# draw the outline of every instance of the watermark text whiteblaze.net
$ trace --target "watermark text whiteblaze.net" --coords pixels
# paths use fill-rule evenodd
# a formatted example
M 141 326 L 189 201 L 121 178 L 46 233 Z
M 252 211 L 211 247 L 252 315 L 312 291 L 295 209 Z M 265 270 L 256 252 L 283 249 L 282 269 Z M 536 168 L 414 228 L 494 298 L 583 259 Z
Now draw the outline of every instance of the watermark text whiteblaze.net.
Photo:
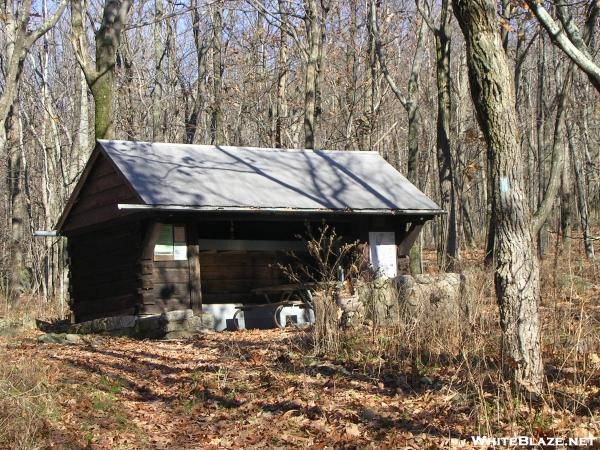
M 539 446 L 552 447 L 592 447 L 596 441 L 596 437 L 539 437 L 523 436 L 501 437 L 477 436 L 471 436 L 471 441 L 474 446 L 489 447 L 523 447 L 535 447 Z

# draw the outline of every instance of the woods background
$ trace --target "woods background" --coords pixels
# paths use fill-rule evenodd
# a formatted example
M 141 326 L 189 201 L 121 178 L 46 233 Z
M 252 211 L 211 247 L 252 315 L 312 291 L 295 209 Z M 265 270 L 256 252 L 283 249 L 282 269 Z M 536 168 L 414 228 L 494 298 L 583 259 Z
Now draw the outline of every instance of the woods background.
M 0 88 L 0 162 L 2 217 L 0 224 L 0 290 L 7 299 L 25 292 L 66 299 L 66 257 L 61 239 L 33 239 L 33 230 L 52 229 L 92 150 L 95 137 L 153 141 L 271 147 L 377 151 L 450 213 L 426 228 L 421 245 L 438 249 L 438 266 L 455 270 L 462 268 L 460 253 L 486 247 L 488 261 L 493 255 L 493 220 L 486 146 L 470 98 L 464 39 L 447 1 L 355 0 L 141 1 L 28 1 L 3 1 L 0 12 Z M 534 216 L 534 227 L 540 255 L 545 253 L 549 235 L 558 233 L 564 246 L 576 246 L 589 258 L 593 258 L 591 223 L 597 223 L 599 211 L 600 117 L 599 97 L 590 81 L 551 40 L 525 5 L 504 0 L 498 4 L 503 45 L 514 78 L 520 157 L 524 165 L 526 194 Z M 568 17 L 581 31 L 596 62 L 598 4 L 592 1 L 563 6 Z M 420 259 L 416 254 L 411 269 L 418 272 Z M 547 3 L 547 10 L 556 15 L 559 8 Z

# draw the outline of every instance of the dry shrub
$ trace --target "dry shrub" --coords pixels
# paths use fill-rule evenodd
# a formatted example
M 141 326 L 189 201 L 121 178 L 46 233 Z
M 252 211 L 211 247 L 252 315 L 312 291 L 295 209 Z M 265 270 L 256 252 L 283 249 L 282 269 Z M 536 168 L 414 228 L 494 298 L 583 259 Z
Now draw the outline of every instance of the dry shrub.
M 339 349 L 341 332 L 338 313 L 339 309 L 332 295 L 327 295 L 323 292 L 314 296 L 313 300 L 315 315 L 315 322 L 313 332 L 313 343 L 314 351 L 319 354 L 337 354 Z
M 318 289 L 312 300 L 315 313 L 315 321 L 313 333 L 313 345 L 315 353 L 326 354 L 335 354 L 339 351 L 340 335 L 340 309 L 337 305 L 336 300 L 345 290 L 350 294 L 354 293 L 351 283 L 338 283 L 338 277 L 341 272 L 347 278 L 355 276 L 362 265 L 362 256 L 358 250 L 358 242 L 345 242 L 330 225 L 323 224 L 315 234 L 309 226 L 304 237 L 308 258 L 299 257 L 291 252 L 293 263 L 278 266 L 292 283 L 310 282 L 316 284 Z
M 63 319 L 68 316 L 68 306 L 65 301 L 58 298 L 45 299 L 42 295 L 33 295 L 23 294 L 17 300 L 11 301 L 4 299 L 0 299 L 0 319 L 9 324 L 25 324 L 28 322 L 33 322 L 37 319 L 45 321 L 51 321 Z
M 49 420 L 57 411 L 56 401 L 48 384 L 47 368 L 38 364 L 34 361 L 23 359 L 15 361 L 9 361 L 4 358 L 0 358 L 0 448 L 6 447 L 13 449 L 33 449 L 45 447 L 47 439 Z
M 447 396 L 455 398 L 454 409 L 464 411 L 473 427 L 467 431 L 474 434 L 510 436 L 521 434 L 533 436 L 545 433 L 549 435 L 566 435 L 589 432 L 597 436 L 600 432 L 597 416 L 600 406 L 597 394 L 600 383 L 600 286 L 597 267 L 578 258 L 571 262 L 569 255 L 560 255 L 557 260 L 550 253 L 541 264 L 541 309 L 542 337 L 546 379 L 543 396 L 539 399 L 516 396 L 510 388 L 510 382 L 504 376 L 500 351 L 502 338 L 493 282 L 493 272 L 477 262 L 471 263 L 466 271 L 468 285 L 463 294 L 462 305 L 468 305 L 468 315 L 450 315 L 444 320 L 435 321 L 424 310 L 419 314 L 408 314 L 400 308 L 398 312 L 400 319 L 395 325 L 379 326 L 375 323 L 359 337 L 355 333 L 344 336 L 340 347 L 348 358 L 362 357 L 366 367 L 376 368 L 376 376 L 384 372 L 413 383 L 412 388 L 419 387 L 419 380 L 434 377 L 442 371 L 452 374 L 440 381 Z

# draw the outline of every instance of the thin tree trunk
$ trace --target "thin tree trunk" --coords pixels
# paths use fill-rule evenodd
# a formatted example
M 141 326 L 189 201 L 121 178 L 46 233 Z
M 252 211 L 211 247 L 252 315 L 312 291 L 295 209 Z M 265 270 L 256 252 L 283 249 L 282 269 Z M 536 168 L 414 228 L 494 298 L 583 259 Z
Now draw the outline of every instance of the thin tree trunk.
M 278 13 L 281 21 L 280 29 L 278 55 L 277 70 L 277 84 L 276 107 L 274 145 L 277 149 L 283 147 L 283 129 L 287 120 L 288 112 L 286 93 L 288 74 L 288 38 L 286 30 L 288 25 L 288 18 L 286 4 L 286 0 L 278 0 L 278 5 L 279 9 Z
M 563 167 L 561 182 L 560 210 L 561 232 L 562 241 L 561 244 L 561 250 L 568 254 L 571 247 L 571 231 L 572 221 L 571 204 L 573 200 L 572 180 L 570 174 L 571 168 L 569 155 L 566 151 L 564 157 L 565 161 Z
M 513 82 L 505 52 L 500 37 L 495 3 L 491 0 L 453 0 L 454 11 L 465 39 L 471 92 L 479 123 L 487 142 L 489 157 L 492 169 L 491 175 L 496 202 L 496 255 L 495 288 L 500 311 L 500 321 L 503 332 L 503 353 L 504 369 L 514 383 L 515 388 L 538 393 L 542 390 L 543 368 L 541 353 L 539 315 L 539 269 L 532 238 L 531 215 L 524 187 L 522 158 L 520 154 Z
M 319 41 L 320 36 L 319 15 L 318 8 L 316 0 L 305 0 L 305 22 L 307 34 L 308 46 L 307 62 L 305 76 L 304 111 L 304 147 L 308 149 L 314 149 L 316 141 L 316 87 L 318 79 Z
M 548 217 L 551 211 L 559 189 L 560 185 L 561 176 L 563 172 L 564 160 L 566 151 L 564 143 L 565 129 L 565 116 L 566 104 L 570 90 L 569 88 L 574 70 L 574 66 L 571 62 L 568 69 L 565 77 L 562 81 L 562 88 L 558 100 L 553 139 L 553 143 L 550 176 L 539 207 L 533 215 L 533 227 L 534 233 L 538 233 Z
M 593 242 L 590 230 L 589 211 L 589 207 L 586 187 L 585 182 L 585 174 L 577 150 L 575 142 L 574 128 L 573 124 L 569 123 L 566 128 L 570 155 L 573 162 L 576 186 L 578 206 L 584 241 L 584 246 L 588 260 L 595 260 Z
M 542 34 L 539 39 L 539 50 L 537 66 L 536 124 L 537 146 L 537 170 L 538 176 L 537 181 L 538 193 L 537 197 L 538 201 L 537 206 L 539 209 L 543 200 L 544 186 L 545 186 L 544 167 L 543 163 L 547 145 L 545 134 L 546 115 L 545 96 L 545 73 L 546 65 L 544 36 Z M 541 258 L 545 251 L 545 231 L 540 228 L 536 234 L 538 254 Z
M 441 207 L 448 212 L 447 216 L 441 216 L 440 222 L 441 228 L 440 236 L 441 254 L 441 267 L 446 271 L 455 271 L 458 258 L 456 199 L 452 160 L 452 153 L 450 139 L 450 118 L 451 104 L 450 81 L 450 59 L 451 37 L 449 33 L 449 0 L 443 0 L 440 25 L 435 31 L 436 61 L 436 79 L 438 92 L 437 135 L 436 141 Z
M 222 4 L 220 1 L 213 5 L 212 16 L 212 26 L 213 30 L 212 47 L 213 89 L 213 99 L 211 111 L 211 144 L 216 145 L 223 144 L 222 102 L 222 75 L 223 71 L 222 52 Z
M 207 94 L 206 78 L 207 70 L 207 57 L 210 46 L 202 34 L 201 29 L 201 17 L 196 0 L 192 0 L 191 4 L 192 28 L 194 39 L 194 44 L 196 53 L 197 71 L 196 92 L 191 112 L 186 118 L 185 128 L 186 132 L 186 137 L 185 142 L 191 144 L 195 142 L 198 134 L 198 127 L 206 104 Z
M 154 77 L 154 84 L 152 94 L 152 138 L 155 142 L 163 140 L 162 131 L 162 104 L 164 75 L 163 66 L 163 61 L 165 56 L 166 44 L 166 40 L 162 32 L 162 17 L 164 13 L 163 4 L 163 0 L 155 0 L 155 22 L 153 26 L 154 52 L 154 66 L 155 70 Z
M 69 172 L 68 178 L 69 182 L 73 181 L 76 175 L 83 167 L 87 158 L 87 154 L 90 148 L 89 143 L 89 111 L 88 88 L 83 71 L 80 68 L 76 67 L 77 73 L 80 79 L 79 86 L 79 91 L 80 95 L 79 100 L 77 138 L 77 156 L 76 158 L 77 164 L 68 165 L 74 169 L 74 172 Z

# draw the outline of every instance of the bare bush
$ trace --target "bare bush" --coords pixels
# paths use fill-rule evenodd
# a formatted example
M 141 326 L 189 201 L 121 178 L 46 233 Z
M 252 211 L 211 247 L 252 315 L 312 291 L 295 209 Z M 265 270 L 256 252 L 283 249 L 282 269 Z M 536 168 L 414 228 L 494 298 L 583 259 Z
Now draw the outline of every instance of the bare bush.
M 280 266 L 286 276 L 294 283 L 312 282 L 317 286 L 317 292 L 313 299 L 313 305 L 315 313 L 315 322 L 313 336 L 314 349 L 317 353 L 336 354 L 339 348 L 341 328 L 340 321 L 342 313 L 338 304 L 341 296 L 348 295 L 354 295 L 354 288 L 351 279 L 359 274 L 360 269 L 363 265 L 362 258 L 358 251 L 358 242 L 345 242 L 338 236 L 333 228 L 324 224 L 315 235 L 309 227 L 304 238 L 309 258 L 302 258 L 292 253 L 293 263 L 284 266 Z

